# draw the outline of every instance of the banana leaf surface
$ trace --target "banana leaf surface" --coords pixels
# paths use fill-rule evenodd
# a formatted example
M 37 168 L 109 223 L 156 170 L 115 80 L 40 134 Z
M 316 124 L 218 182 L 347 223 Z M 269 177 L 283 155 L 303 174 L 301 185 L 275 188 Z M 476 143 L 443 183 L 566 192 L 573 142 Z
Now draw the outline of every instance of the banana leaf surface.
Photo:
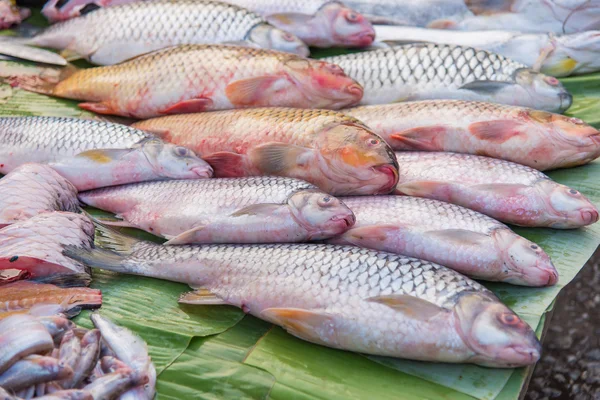
M 428 363 L 381 357 L 373 357 L 326 348 L 299 340 L 279 328 L 227 306 L 183 306 L 177 304 L 177 297 L 188 289 L 185 285 L 145 278 L 122 275 L 95 270 L 92 286 L 103 290 L 104 303 L 100 312 L 137 333 L 147 342 L 158 373 L 158 399 L 219 399 L 223 398 L 322 399 L 516 399 L 526 387 L 532 368 L 508 369 L 492 369 L 469 365 L 455 365 Z M 516 228 L 518 233 L 540 244 L 552 258 L 560 274 L 560 284 L 550 288 L 527 288 L 501 284 L 485 284 L 541 335 L 559 291 L 573 279 L 600 244 L 600 223 L 590 227 L 569 231 Z M 0 115 L 35 115 L 93 117 L 90 113 L 78 109 L 75 102 L 38 95 L 0 84 Z M 562 79 L 574 97 L 574 104 L 567 113 L 600 128 L 600 73 Z M 577 189 L 600 206 L 600 160 L 586 166 L 551 172 L 550 176 L 557 181 Z M 88 313 L 84 312 L 75 320 L 79 325 L 90 326 Z M 129 229 L 127 233 L 146 239 L 157 240 L 146 233 Z M 0 69 L 11 67 L 14 63 L 0 60 Z M 39 24 L 42 19 L 36 11 L 32 21 Z M 321 51 L 318 56 L 333 54 Z

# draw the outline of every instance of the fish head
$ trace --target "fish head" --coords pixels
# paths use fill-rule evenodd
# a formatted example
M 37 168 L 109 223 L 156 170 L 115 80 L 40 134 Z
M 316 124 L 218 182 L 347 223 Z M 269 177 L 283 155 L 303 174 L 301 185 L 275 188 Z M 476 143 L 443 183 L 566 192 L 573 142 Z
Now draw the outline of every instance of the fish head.
M 346 75 L 342 68 L 334 64 L 321 61 L 296 58 L 291 58 L 285 62 L 284 69 L 293 85 L 306 101 L 306 108 L 320 108 L 337 109 L 347 107 L 356 104 L 362 99 L 363 93 L 363 89 L 361 85 Z
M 592 224 L 598 221 L 599 217 L 599 213 L 596 207 L 582 194 L 578 191 L 564 185 L 559 184 L 548 179 L 539 180 L 534 186 L 544 200 L 547 208 L 553 213 L 548 219 L 547 226 L 554 228 L 563 229 L 575 228 Z
M 288 53 L 292 53 L 306 58 L 310 53 L 308 46 L 299 38 L 293 34 L 280 29 L 266 23 L 255 26 L 248 34 L 248 40 L 262 48 L 276 50 Z
M 600 50 L 600 31 L 587 31 L 558 37 L 551 39 L 554 49 L 544 62 L 543 67 L 544 72 L 554 76 L 566 76 L 574 74 L 582 74 L 597 71 L 600 67 L 600 59 L 596 56 Z
M 549 257 L 540 246 L 516 234 L 508 229 L 497 229 L 492 234 L 495 244 L 502 256 L 503 268 L 498 277 L 502 277 L 502 281 L 517 285 L 530 286 L 550 286 L 558 283 L 558 273 Z
M 362 125 L 352 122 L 336 123 L 326 126 L 320 133 L 316 141 L 322 167 L 321 170 L 324 175 L 339 183 L 339 188 L 346 188 L 342 194 L 387 194 L 394 190 L 399 178 L 399 169 L 397 160 L 391 147 L 380 137 Z
M 463 292 L 459 296 L 454 312 L 458 332 L 466 345 L 475 353 L 469 360 L 480 365 L 492 367 L 516 367 L 530 365 L 540 360 L 541 345 L 531 327 L 517 316 L 514 312 L 504 305 L 492 293 L 476 292 Z
M 145 157 L 151 165 L 156 174 L 161 177 L 176 179 L 188 179 L 209 178 L 213 176 L 213 170 L 210 165 L 200 158 L 191 150 L 187 148 L 164 142 L 156 138 L 151 138 L 141 142 L 139 146 Z
M 328 238 L 343 233 L 355 223 L 355 217 L 353 213 L 342 201 L 331 195 L 315 189 L 309 189 L 296 192 L 289 197 L 288 204 L 296 221 L 304 228 L 308 231 L 312 240 L 318 240 Z
M 375 31 L 369 20 L 368 20 L 361 14 L 347 7 L 341 3 L 333 1 L 328 3 L 316 12 L 316 16 L 322 16 L 322 20 L 325 20 L 330 26 L 330 30 L 332 42 L 337 46 L 356 47 L 366 47 L 371 45 L 375 38 Z
M 572 105 L 572 96 L 557 78 L 539 73 L 527 68 L 520 68 L 514 71 L 513 77 L 516 83 L 520 85 L 537 104 L 539 104 L 539 108 L 551 110 L 555 110 L 561 113 L 567 110 Z

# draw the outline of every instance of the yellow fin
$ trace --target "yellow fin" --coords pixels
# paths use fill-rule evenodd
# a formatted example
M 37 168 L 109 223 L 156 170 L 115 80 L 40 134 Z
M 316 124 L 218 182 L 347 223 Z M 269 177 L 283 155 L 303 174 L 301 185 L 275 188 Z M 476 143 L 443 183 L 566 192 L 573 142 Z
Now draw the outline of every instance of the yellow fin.
M 207 305 L 226 305 L 227 303 L 213 293 L 206 289 L 198 289 L 193 291 L 182 294 L 179 299 L 178 302 L 182 304 Z
M 76 157 L 84 157 L 101 164 L 105 164 L 120 158 L 124 155 L 131 152 L 131 149 L 97 149 L 85 151 L 76 155 Z
M 571 74 L 573 70 L 577 67 L 578 63 L 577 61 L 569 57 L 561 61 L 552 65 L 547 66 L 543 66 L 543 72 L 548 75 L 560 77 L 567 76 Z
M 69 62 L 78 60 L 83 58 L 82 56 L 73 50 L 69 49 L 64 49 L 59 53 L 65 60 L 69 61 Z
M 320 336 L 326 332 L 334 329 L 334 321 L 331 315 L 323 311 L 316 311 L 294 308 L 270 308 L 262 311 L 260 317 L 281 326 L 291 334 L 298 337 L 314 343 L 326 344 Z
M 401 312 L 411 318 L 426 321 L 444 311 L 444 309 L 428 301 L 409 295 L 388 295 L 386 296 L 382 296 L 372 297 L 366 300 L 385 305 L 397 311 Z
M 253 164 L 265 174 L 276 174 L 306 163 L 312 150 L 306 148 L 284 143 L 272 142 L 260 145 L 253 149 L 249 155 Z

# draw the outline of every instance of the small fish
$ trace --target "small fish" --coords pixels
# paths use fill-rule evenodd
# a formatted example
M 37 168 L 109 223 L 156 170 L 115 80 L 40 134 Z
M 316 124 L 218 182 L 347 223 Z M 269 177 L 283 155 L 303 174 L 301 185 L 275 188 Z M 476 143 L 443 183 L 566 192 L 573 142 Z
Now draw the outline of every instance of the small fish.
M 53 393 L 38 397 L 36 397 L 36 400 L 94 400 L 93 394 L 88 391 L 84 390 L 77 389 L 79 390 L 62 390 L 54 392 Z
M 473 278 L 529 286 L 541 286 L 554 285 L 558 280 L 558 273 L 547 254 L 536 244 L 516 234 L 506 226 L 484 215 L 462 207 L 439 201 L 406 196 L 358 196 L 341 198 L 355 213 L 357 220 L 356 224 L 343 234 L 336 238 L 330 239 L 328 243 L 353 245 L 410 256 L 441 264 Z
M 62 247 L 71 244 L 86 247 L 92 247 L 94 239 L 94 227 L 90 220 L 84 215 L 65 212 L 52 212 L 38 215 L 27 220 L 15 223 L 0 230 L 0 269 L 16 269 L 28 271 L 32 277 L 45 276 L 56 274 L 75 273 L 87 272 L 85 266 L 62 255 Z
M 110 114 L 141 119 L 173 114 L 209 111 L 236 108 L 281 106 L 282 107 L 339 109 L 357 104 L 363 95 L 363 88 L 347 76 L 340 67 L 327 62 L 307 59 L 295 55 L 256 48 L 222 45 L 182 45 L 147 54 L 114 66 L 93 68 L 78 70 L 73 67 L 59 70 L 55 69 L 33 70 L 26 70 L 22 74 L 17 70 L 0 71 L 0 77 L 12 85 L 28 90 L 54 96 L 85 101 L 79 104 L 81 108 L 101 114 Z M 179 69 L 173 70 L 173 65 L 182 65 Z
M 420 43 L 375 50 L 366 52 L 329 57 L 323 60 L 339 65 L 347 75 L 359 82 L 364 87 L 364 95 L 360 104 L 365 105 L 392 103 L 404 101 L 436 99 L 454 99 L 492 102 L 540 109 L 552 112 L 563 112 L 571 106 L 572 97 L 558 79 L 538 73 L 522 64 L 496 54 L 468 47 Z
M 498 220 L 520 226 L 539 227 L 549 227 L 557 229 L 567 229 L 576 228 L 592 224 L 598 221 L 599 215 L 597 208 L 584 196 L 576 190 L 552 181 L 548 176 L 536 170 L 516 163 L 479 156 L 451 153 L 435 152 L 396 152 L 398 160 L 404 167 L 395 193 L 411 196 L 423 197 L 452 203 L 475 210 Z
M 600 71 L 600 62 L 597 56 L 600 49 L 600 31 L 588 31 L 559 36 L 549 33 L 522 33 L 511 31 L 453 31 L 437 29 L 427 29 L 410 27 L 377 25 L 375 28 L 378 40 L 377 47 L 386 44 L 417 42 L 428 42 L 442 44 L 449 44 L 472 47 L 499 54 L 550 76 L 559 77 Z
M 194 179 L 212 177 L 212 168 L 189 149 L 165 143 L 154 136 L 136 129 L 114 123 L 58 117 L 0 117 L 0 173 L 8 173 L 18 166 L 28 162 L 46 163 L 75 186 L 79 190 L 87 190 L 100 187 L 150 180 L 165 179 Z
M 343 111 L 347 114 L 360 120 L 385 139 L 394 150 L 411 151 L 442 151 L 481 155 L 511 161 L 539 170 L 546 170 L 572 167 L 588 163 L 600 156 L 600 131 L 578 119 L 527 108 L 488 103 L 453 100 L 426 100 L 422 101 L 351 108 Z
M 392 150 L 383 140 L 360 122 L 340 113 L 323 110 L 307 110 L 284 108 L 253 109 L 179 115 L 147 120 L 134 124 L 137 128 L 156 133 L 166 141 L 189 147 L 203 155 L 204 159 L 212 165 L 217 177 L 234 177 L 264 175 L 278 175 L 306 180 L 331 195 L 389 193 L 394 187 L 398 178 L 398 167 Z
M 100 345 L 101 335 L 99 329 L 92 329 L 85 333 L 80 342 L 81 350 L 75 368 L 73 368 L 74 374 L 72 378 L 63 383 L 63 385 L 66 389 L 76 387 L 87 377 L 90 375 L 98 360 L 100 352 Z
M 153 399 L 155 392 L 155 385 L 156 373 L 155 368 L 148 353 L 147 346 L 143 339 L 142 339 L 128 329 L 115 324 L 107 318 L 97 313 L 92 313 L 91 318 L 94 325 L 102 333 L 102 339 L 113 352 L 117 355 L 118 359 L 128 366 L 133 371 L 135 375 L 133 379 L 137 383 L 133 386 L 142 386 L 147 399 Z
M 0 180 L 0 229 L 17 221 L 25 220 L 43 212 L 54 211 L 60 211 L 79 212 L 79 202 L 77 198 L 77 189 L 68 181 L 48 166 L 39 164 L 24 164 L 11 172 Z
M 73 330 L 65 332 L 63 336 L 59 348 L 59 355 L 58 359 L 60 363 L 70 368 L 74 371 L 77 365 L 81 352 L 81 343 L 79 338 L 75 334 Z M 74 374 L 72 374 L 65 379 L 69 380 L 73 378 Z
M 56 342 L 67 332 L 75 329 L 75 324 L 71 321 L 61 316 L 42 316 L 36 318 L 43 325 L 53 338 Z
M 51 351 L 54 347 L 53 339 L 42 323 L 38 321 L 35 317 L 27 315 L 15 315 L 10 317 L 0 320 L 0 374 L 2 374 L 19 360 L 29 355 Z M 78 229 L 72 229 L 75 235 Z
M 31 15 L 31 11 L 26 8 L 19 8 L 14 0 L 0 0 L 0 30 L 5 29 L 9 29 L 11 26 L 19 24 L 25 19 Z
M 135 378 L 135 372 L 130 369 L 121 369 L 111 373 L 106 374 L 84 387 L 83 390 L 90 392 L 94 399 L 109 399 L 118 397 L 119 395 L 136 386 L 141 383 Z
M 52 357 L 47 357 L 36 355 L 30 355 L 13 364 L 13 365 L 0 375 L 0 386 L 6 389 L 16 391 L 30 387 L 39 383 L 68 378 L 73 375 L 73 370 L 62 362 Z
M 183 44 L 213 44 L 226 42 L 247 40 L 261 47 L 294 53 L 304 57 L 309 55 L 308 47 L 296 36 L 273 26 L 257 14 L 236 6 L 215 1 L 201 0 L 157 0 L 148 2 L 135 2 L 102 9 L 68 21 L 58 23 L 47 28 L 30 38 L 18 38 L 11 41 L 19 44 L 63 50 L 63 55 L 69 59 L 84 58 L 92 63 L 100 65 L 113 65 L 152 51 Z
M 234 305 L 257 317 L 281 326 L 297 337 L 326 346 L 364 353 L 412 359 L 446 362 L 469 362 L 487 366 L 510 367 L 533 364 L 539 359 L 541 347 L 532 329 L 481 285 L 447 268 L 428 262 L 404 256 L 354 247 L 318 244 L 202 245 L 164 246 L 131 238 L 100 226 L 99 243 L 103 248 L 88 249 L 72 246 L 65 248 L 65 254 L 99 268 L 186 283 L 201 290 L 184 296 L 180 301 L 193 304 Z
M 6 312 L 29 312 L 34 306 L 42 304 L 54 304 L 60 306 L 60 312 L 68 314 L 72 308 L 98 308 L 102 303 L 102 296 L 100 290 L 82 287 L 66 288 L 61 288 L 51 284 L 45 284 L 28 281 L 20 281 L 0 286 L 0 318 L 3 318 Z
M 93 207 L 114 213 L 123 220 L 115 225 L 130 225 L 169 239 L 169 244 L 199 243 L 253 243 L 298 242 L 324 239 L 342 233 L 355 222 L 352 211 L 336 198 L 303 181 L 289 178 L 267 177 L 213 179 L 204 181 L 176 181 L 152 182 L 114 187 L 80 193 L 81 201 Z

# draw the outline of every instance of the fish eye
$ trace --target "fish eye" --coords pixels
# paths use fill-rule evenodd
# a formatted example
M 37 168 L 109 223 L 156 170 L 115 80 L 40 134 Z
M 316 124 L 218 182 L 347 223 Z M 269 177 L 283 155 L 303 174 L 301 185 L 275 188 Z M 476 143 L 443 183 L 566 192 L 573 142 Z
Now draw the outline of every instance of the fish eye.
M 344 74 L 342 68 L 335 64 L 332 64 L 323 62 L 322 64 L 321 64 L 323 68 L 327 69 L 329 71 L 334 74 Z
M 359 20 L 359 16 L 357 13 L 353 12 L 350 12 L 346 14 L 346 17 L 347 21 L 352 22 L 356 22 Z
M 370 146 L 376 146 L 380 144 L 382 142 L 379 139 L 371 138 L 367 140 L 367 144 Z
M 570 194 L 575 195 L 579 195 L 579 192 L 578 191 L 574 189 L 570 189 L 569 192 Z
M 509 326 L 514 326 L 519 324 L 520 322 L 519 318 L 515 315 L 511 313 L 503 313 L 498 316 L 498 320 L 502 323 Z
M 531 249 L 536 250 L 540 247 L 534 244 L 533 243 L 530 247 Z
M 294 35 L 288 32 L 284 32 L 284 34 L 282 36 L 283 40 L 290 42 L 294 42 L 296 38 Z
M 326 206 L 330 204 L 332 200 L 332 197 L 330 196 L 322 196 L 318 201 L 319 206 Z
M 189 155 L 189 151 L 187 148 L 178 146 L 178 147 L 175 148 L 175 152 L 177 156 L 179 156 L 184 157 Z
M 550 85 L 555 86 L 557 86 L 560 82 L 557 78 L 550 76 L 548 76 L 544 78 L 544 81 Z

